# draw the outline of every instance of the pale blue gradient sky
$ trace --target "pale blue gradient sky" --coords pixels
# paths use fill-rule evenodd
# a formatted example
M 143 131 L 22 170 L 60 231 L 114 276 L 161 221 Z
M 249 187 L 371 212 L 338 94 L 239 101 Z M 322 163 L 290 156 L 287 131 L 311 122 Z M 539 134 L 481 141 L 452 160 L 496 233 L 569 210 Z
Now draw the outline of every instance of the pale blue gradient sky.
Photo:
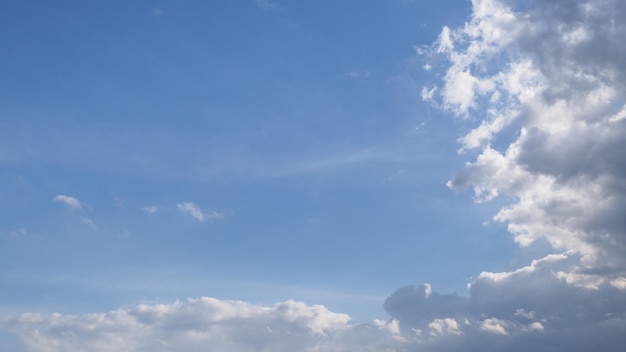
M 408 283 L 430 282 L 441 290 L 465 293 L 465 283 L 481 270 L 509 270 L 516 247 L 501 225 L 484 227 L 499 204 L 474 205 L 470 194 L 457 194 L 444 186 L 468 157 L 457 155 L 458 139 L 471 123 L 441 113 L 420 100 L 421 87 L 438 79 L 438 73 L 424 71 L 414 48 L 433 43 L 443 25 L 459 25 L 467 18 L 470 4 L 465 1 L 397 1 L 288 1 L 273 5 L 254 1 L 108 2 L 5 2 L 0 13 L 0 176 L 3 186 L 0 190 L 0 279 L 0 313 L 31 311 L 74 313 L 105 310 L 142 301 L 163 301 L 203 295 L 267 304 L 291 298 L 324 305 L 364 321 L 385 315 L 381 304 L 393 290 Z M 178 208 L 189 201 L 207 215 L 202 222 Z M 58 194 L 76 198 L 80 209 L 54 200 Z

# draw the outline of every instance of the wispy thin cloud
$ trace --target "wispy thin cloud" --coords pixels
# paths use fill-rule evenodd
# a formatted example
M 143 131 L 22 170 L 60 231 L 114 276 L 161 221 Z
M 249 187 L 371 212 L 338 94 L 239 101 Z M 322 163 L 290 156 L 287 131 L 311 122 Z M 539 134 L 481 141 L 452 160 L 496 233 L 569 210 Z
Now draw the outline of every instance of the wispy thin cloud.
M 224 214 L 220 212 L 214 210 L 207 213 L 203 212 L 201 208 L 192 202 L 184 202 L 182 203 L 178 203 L 177 206 L 180 211 L 188 214 L 200 221 L 203 222 L 207 219 L 211 220 L 216 219 L 224 219 Z
M 142 208 L 142 210 L 149 214 L 153 214 L 157 212 L 158 211 L 160 207 L 157 205 L 154 205 L 150 206 L 146 206 Z
M 71 196 L 63 195 L 62 196 L 61 194 L 54 197 L 53 200 L 57 202 L 62 203 L 69 207 L 69 208 L 76 209 L 82 209 L 82 205 L 80 201 L 76 198 Z
M 205 217 L 209 219 L 223 219 L 224 217 L 224 213 L 220 212 L 218 212 L 213 210 L 210 212 L 205 214 Z
M 10 236 L 15 237 L 22 237 L 27 236 L 27 232 L 23 227 L 16 230 L 10 231 L 9 234 Z
M 98 230 L 99 229 L 97 225 L 96 225 L 92 219 L 84 217 L 81 217 L 81 222 L 89 227 L 94 230 Z

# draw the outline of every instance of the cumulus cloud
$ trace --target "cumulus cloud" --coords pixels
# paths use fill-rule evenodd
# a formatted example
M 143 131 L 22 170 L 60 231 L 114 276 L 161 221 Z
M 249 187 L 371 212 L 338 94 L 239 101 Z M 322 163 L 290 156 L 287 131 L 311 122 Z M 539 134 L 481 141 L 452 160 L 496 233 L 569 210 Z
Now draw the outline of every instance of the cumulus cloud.
M 203 222 L 207 219 L 222 219 L 224 216 L 224 214 L 213 210 L 213 211 L 207 213 L 203 212 L 201 208 L 195 204 L 191 202 L 185 202 L 181 203 L 178 203 L 177 206 L 180 211 L 188 214 L 200 221 Z
M 362 351 L 381 351 L 402 345 L 385 326 L 365 325 L 349 325 L 349 316 L 331 311 L 320 305 L 309 306 L 301 302 L 289 301 L 278 303 L 272 306 L 261 306 L 239 301 L 222 301 L 208 296 L 170 304 L 140 304 L 131 308 L 121 309 L 101 314 L 89 314 L 80 316 L 64 315 L 56 313 L 47 315 L 28 313 L 7 319 L 2 324 L 17 333 L 29 351 L 135 351 L 139 352 L 182 351 L 333 351 L 357 350 Z
M 425 89 L 424 99 L 438 100 L 440 106 L 460 116 L 477 119 L 478 125 L 459 139 L 462 152 L 477 151 L 478 155 L 447 184 L 452 188 L 474 188 L 476 201 L 488 201 L 503 194 L 516 200 L 495 215 L 494 220 L 506 223 L 515 240 L 524 247 L 538 240 L 547 240 L 555 250 L 580 253 L 579 265 L 561 276 L 569 282 L 590 287 L 622 278 L 626 273 L 626 218 L 622 215 L 626 200 L 626 160 L 621 153 L 626 148 L 626 47 L 622 39 L 626 33 L 626 3 L 615 0 L 556 1 L 527 3 L 521 8 L 519 2 L 506 0 L 474 0 L 471 20 L 459 29 L 444 29 L 432 51 L 447 58 L 449 63 L 440 90 Z
M 626 33 L 626 2 L 613 0 L 519 2 L 511 0 L 472 0 L 472 18 L 461 28 L 444 28 L 434 46 L 420 54 L 444 56 L 447 60 L 441 86 L 423 88 L 422 98 L 460 117 L 476 121 L 476 126 L 460 138 L 460 152 L 477 155 L 447 185 L 454 189 L 473 188 L 476 202 L 486 202 L 502 196 L 513 201 L 493 216 L 495 221 L 506 223 L 516 242 L 523 248 L 541 240 L 550 244 L 552 253 L 521 268 L 507 272 L 482 272 L 469 285 L 469 297 L 434 292 L 429 286 L 407 286 L 396 291 L 385 303 L 385 309 L 397 320 L 403 335 L 418 331 L 422 345 L 437 350 L 523 351 L 531 349 L 584 351 L 589 349 L 618 350 L 626 341 L 626 248 L 626 217 L 622 214 L 626 204 L 626 161 L 622 154 L 626 141 L 626 47 L 622 39 Z M 455 335 L 446 339 L 431 337 Z
M 76 209 L 80 209 L 82 208 L 82 204 L 81 203 L 78 199 L 71 196 L 63 195 L 58 195 L 53 198 L 54 201 L 64 204 L 70 208 Z
M 578 262 L 575 253 L 549 256 L 535 261 L 529 266 L 509 272 L 492 273 L 484 272 L 469 284 L 469 297 L 439 294 L 434 290 L 428 298 L 424 293 L 428 287 L 423 285 L 403 287 L 391 295 L 384 304 L 393 320 L 398 320 L 400 333 L 407 339 L 414 350 L 466 350 L 499 351 L 557 350 L 586 351 L 593 348 L 601 350 L 618 350 L 626 341 L 623 331 L 626 327 L 626 297 L 624 290 L 607 283 L 593 289 L 587 287 L 572 285 L 560 277 L 559 273 L 568 271 Z
M 291 300 L 268 307 L 241 301 L 228 301 L 205 297 L 166 304 L 141 304 L 104 313 L 77 315 L 25 313 L 0 320 L 0 326 L 15 333 L 28 351 L 73 351 L 84 350 L 104 352 L 113 351 L 198 351 L 215 350 L 232 352 L 247 351 L 454 351 L 463 350 L 498 351 L 558 350 L 587 351 L 593 348 L 609 351 L 619 350 L 626 341 L 626 296 L 623 291 L 608 285 L 599 291 L 566 284 L 545 264 L 553 260 L 567 267 L 569 255 L 538 262 L 532 268 L 505 273 L 484 273 L 471 284 L 469 297 L 438 293 L 428 285 L 408 286 L 398 290 L 387 299 L 385 307 L 392 317 L 387 320 L 377 319 L 369 324 L 351 324 L 349 315 L 334 312 L 321 305 L 309 305 Z

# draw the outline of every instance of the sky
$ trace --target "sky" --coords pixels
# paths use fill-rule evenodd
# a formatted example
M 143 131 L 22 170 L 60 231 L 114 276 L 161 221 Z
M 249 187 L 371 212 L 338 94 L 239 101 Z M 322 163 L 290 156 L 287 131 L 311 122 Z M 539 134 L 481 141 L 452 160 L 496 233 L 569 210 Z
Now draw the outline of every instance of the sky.
M 457 0 L 323 1 L 309 2 L 281 0 L 52 2 L 4 1 L 0 22 L 0 351 L 450 351 L 454 350 L 507 351 L 617 351 L 626 341 L 626 160 L 623 155 L 626 138 L 626 3 L 616 0 Z

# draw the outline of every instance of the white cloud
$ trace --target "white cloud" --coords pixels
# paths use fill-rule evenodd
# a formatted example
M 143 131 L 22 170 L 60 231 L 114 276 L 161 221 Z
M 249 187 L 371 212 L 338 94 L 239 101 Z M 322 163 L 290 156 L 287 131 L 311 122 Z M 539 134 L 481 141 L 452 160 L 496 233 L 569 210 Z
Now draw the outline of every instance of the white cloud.
M 431 330 L 431 334 L 436 336 L 438 335 L 451 334 L 458 335 L 462 334 L 461 330 L 460 330 L 456 320 L 452 318 L 446 318 L 442 319 L 435 319 L 427 325 Z
M 621 290 L 626 290 L 626 278 L 622 277 L 618 277 L 620 278 L 615 279 L 610 282 L 611 286 L 612 286 Z
M 626 274 L 626 221 L 622 210 L 626 204 L 626 165 L 621 151 L 626 148 L 626 124 L 622 118 L 626 107 L 626 46 L 622 39 L 626 34 L 626 24 L 619 19 L 626 17 L 626 2 L 614 0 L 585 0 L 574 2 L 555 1 L 528 3 L 523 8 L 508 0 L 472 0 L 473 16 L 463 27 L 456 29 L 444 28 L 438 40 L 426 55 L 438 54 L 447 57 L 448 63 L 440 90 L 425 89 L 422 95 L 457 115 L 477 117 L 479 124 L 459 139 L 462 151 L 478 150 L 478 157 L 469 163 L 447 184 L 452 188 L 473 187 L 477 202 L 487 201 L 503 195 L 516 200 L 495 215 L 494 220 L 505 223 L 519 245 L 527 246 L 538 240 L 545 240 L 557 251 L 574 251 L 581 256 L 578 265 L 569 267 L 573 272 L 561 272 L 561 278 L 570 284 L 594 287 Z
M 25 313 L 0 319 L 0 326 L 16 334 L 28 351 L 130 351 L 134 352 L 197 351 L 216 350 L 228 352 L 253 351 L 439 351 L 446 350 L 517 351 L 542 350 L 549 346 L 570 351 L 588 351 L 590 346 L 609 351 L 618 350 L 626 341 L 626 297 L 621 290 L 606 283 L 596 290 L 570 285 L 559 279 L 549 264 L 558 263 L 563 270 L 569 265 L 575 265 L 577 261 L 567 258 L 560 260 L 546 260 L 534 265 L 534 270 L 520 270 L 504 273 L 499 280 L 483 275 L 472 282 L 469 297 L 437 293 L 430 285 L 408 286 L 397 291 L 386 300 L 385 307 L 392 317 L 388 320 L 377 319 L 370 324 L 351 324 L 349 315 L 331 311 L 325 307 L 290 300 L 269 306 L 204 297 L 165 304 L 140 304 L 107 312 L 78 315 Z
M 192 216 L 202 222 L 205 218 L 205 214 L 202 211 L 198 206 L 191 202 L 184 202 L 182 203 L 178 203 L 177 206 L 180 211 L 186 213 L 190 214 Z
M 184 202 L 182 203 L 178 203 L 177 206 L 180 211 L 188 214 L 200 221 L 203 222 L 207 219 L 223 219 L 225 214 L 213 210 L 213 211 L 206 213 L 203 212 L 202 209 L 195 204 L 191 202 Z
M 518 3 L 511 0 L 472 0 L 473 16 L 461 29 L 444 28 L 430 51 L 423 51 L 420 55 L 440 55 L 448 59 L 441 87 L 422 88 L 422 98 L 457 115 L 477 120 L 476 126 L 459 139 L 462 152 L 477 151 L 476 159 L 469 162 L 447 185 L 453 189 L 473 188 L 476 202 L 485 202 L 503 196 L 511 202 L 494 216 L 494 220 L 505 223 L 519 245 L 525 248 L 538 241 L 550 243 L 552 253 L 519 269 L 503 272 L 482 272 L 468 285 L 469 297 L 433 292 L 425 296 L 425 286 L 408 286 L 399 289 L 386 300 L 385 307 L 405 335 L 410 331 L 429 331 L 439 337 L 452 318 L 461 334 L 445 339 L 432 338 L 421 341 L 426 350 L 526 351 L 548 349 L 583 351 L 591 349 L 618 350 L 626 341 L 626 298 L 623 293 L 626 286 L 626 219 L 622 214 L 626 204 L 626 162 L 621 151 L 626 150 L 626 44 L 622 39 L 626 34 L 626 2 L 614 0 L 548 1 Z
M 4 320 L 4 325 L 16 333 L 29 351 L 77 351 L 84 350 L 105 352 L 112 351 L 154 352 L 169 351 L 206 351 L 209 345 L 211 350 L 229 352 L 248 351 L 380 351 L 402 345 L 393 335 L 395 329 L 380 329 L 373 325 L 349 325 L 349 316 L 331 311 L 320 305 L 309 306 L 301 302 L 288 301 L 269 306 L 261 306 L 239 301 L 222 301 L 208 296 L 170 304 L 142 304 L 101 314 L 88 314 L 80 316 L 64 315 L 56 313 L 47 315 L 27 313 Z
M 489 318 L 491 319 L 486 319 L 480 323 L 480 328 L 481 330 L 493 333 L 502 335 L 506 335 L 508 333 L 507 332 L 503 325 L 506 323 L 501 320 L 493 318 Z
M 76 198 L 70 196 L 64 195 L 58 195 L 53 198 L 54 201 L 59 202 L 64 204 L 70 208 L 77 209 L 81 209 L 82 205 L 80 201 Z

